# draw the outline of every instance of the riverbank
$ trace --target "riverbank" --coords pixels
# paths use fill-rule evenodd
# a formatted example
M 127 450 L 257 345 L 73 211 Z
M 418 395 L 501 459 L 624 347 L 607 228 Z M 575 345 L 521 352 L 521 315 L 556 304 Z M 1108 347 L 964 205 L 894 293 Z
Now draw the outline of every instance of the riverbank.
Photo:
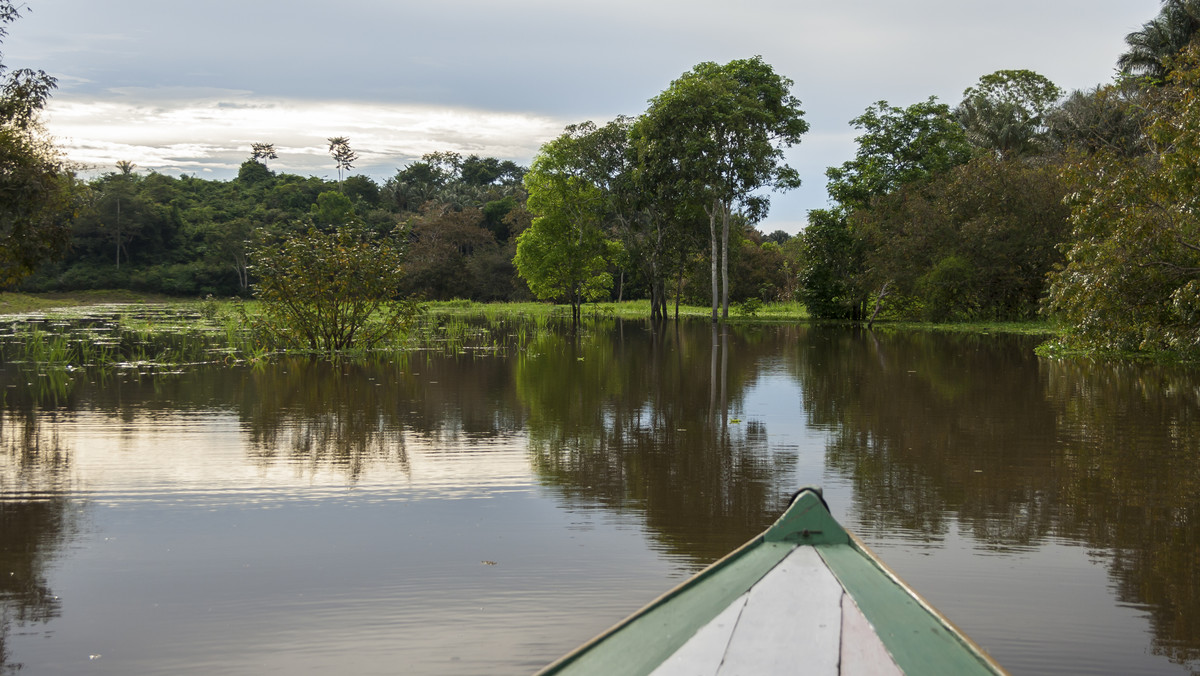
M 123 303 L 127 304 L 196 306 L 197 310 L 214 301 L 194 298 L 180 298 L 122 290 L 88 291 L 44 293 L 0 292 L 0 315 L 10 315 Z M 479 317 L 483 318 L 518 317 L 549 319 L 570 317 L 570 306 L 536 302 L 514 303 L 481 303 L 464 300 L 427 302 L 425 306 L 428 314 L 438 316 Z M 1021 322 L 973 322 L 949 323 L 884 321 L 875 322 L 875 330 L 928 330 L 985 334 L 994 333 L 1011 333 L 1052 337 L 1059 334 L 1055 325 L 1045 320 Z M 804 306 L 797 302 L 778 302 L 751 306 L 739 305 L 732 306 L 728 320 L 730 324 L 813 322 Z M 645 319 L 651 314 L 649 300 L 633 300 L 616 303 L 597 303 L 585 305 L 583 312 L 585 318 L 609 317 L 627 319 Z M 711 316 L 711 308 L 706 306 L 680 305 L 677 316 L 684 319 L 705 319 Z M 229 306 L 234 301 L 218 300 L 217 307 Z M 670 304 L 667 311 L 670 317 L 675 317 L 676 307 Z

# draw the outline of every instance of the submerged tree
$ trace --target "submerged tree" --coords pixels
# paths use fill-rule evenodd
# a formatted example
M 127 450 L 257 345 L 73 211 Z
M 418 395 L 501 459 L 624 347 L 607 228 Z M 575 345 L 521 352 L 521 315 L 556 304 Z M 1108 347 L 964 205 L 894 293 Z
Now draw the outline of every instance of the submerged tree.
M 572 126 L 561 136 L 543 146 L 524 179 L 528 195 L 527 208 L 535 216 L 531 226 L 518 237 L 515 264 L 518 272 L 538 299 L 563 300 L 571 304 L 573 321 L 578 323 L 582 303 L 602 298 L 612 285 L 612 275 L 606 270 L 615 250 L 615 244 L 606 237 L 602 227 L 608 207 L 605 192 L 586 176 L 586 167 L 580 160 L 580 153 L 586 150 L 586 130 Z
M 722 308 L 722 316 L 728 317 L 729 283 L 728 275 L 730 220 L 737 209 L 752 223 L 766 215 L 770 200 L 760 192 L 765 188 L 784 190 L 800 186 L 799 174 L 783 161 L 783 150 L 798 143 L 808 128 L 798 101 L 790 92 L 793 81 L 778 74 L 758 56 L 721 65 L 710 62 L 698 64 L 650 102 L 650 107 L 639 122 L 641 142 L 641 169 L 652 183 L 669 186 L 678 197 L 702 204 L 709 218 L 713 296 L 712 319 L 717 322 L 718 303 Z
M 256 278 L 255 295 L 265 303 L 265 321 L 260 327 L 278 344 L 329 354 L 355 348 L 371 348 L 405 328 L 417 312 L 414 304 L 394 299 L 401 280 L 401 249 L 397 233 L 378 238 L 356 218 L 347 223 L 324 232 L 313 226 L 299 236 L 275 237 L 263 230 L 258 231 L 250 253 Z

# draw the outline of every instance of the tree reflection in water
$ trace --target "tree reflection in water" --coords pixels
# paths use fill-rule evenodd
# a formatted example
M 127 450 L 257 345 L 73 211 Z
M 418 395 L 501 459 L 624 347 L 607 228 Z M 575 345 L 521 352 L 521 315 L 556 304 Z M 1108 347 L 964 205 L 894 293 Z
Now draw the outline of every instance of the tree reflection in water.
M 614 512 L 639 511 L 647 529 L 665 549 L 698 566 L 723 556 L 762 528 L 778 515 L 780 496 L 790 489 L 777 482 L 764 424 L 730 424 L 728 413 L 755 380 L 762 352 L 727 327 L 712 340 L 706 327 L 670 325 L 652 332 L 643 324 L 616 323 L 611 329 L 577 336 L 544 333 L 516 360 L 516 390 L 529 413 L 528 430 L 532 465 L 542 480 L 558 487 L 571 504 L 601 504 Z
M 118 423 L 182 412 L 236 413 L 254 463 L 288 465 L 308 473 L 335 469 L 356 482 L 382 463 L 407 469 L 414 437 L 434 454 L 487 446 L 488 440 L 526 436 L 533 473 L 570 509 L 601 507 L 643 527 L 657 546 L 691 569 L 724 555 L 770 523 L 793 486 L 797 456 L 771 442 L 765 421 L 735 419 L 767 372 L 800 390 L 792 435 L 817 430 L 828 436 L 824 467 L 854 487 L 853 516 L 862 535 L 940 541 L 957 529 L 982 550 L 1019 553 L 1054 541 L 1084 545 L 1105 563 L 1120 603 L 1145 608 L 1153 634 L 1151 650 L 1185 666 L 1200 658 L 1200 402 L 1195 369 L 1042 361 L 1032 355 L 1037 338 L 866 331 L 806 326 L 712 326 L 706 322 L 671 324 L 653 331 L 645 322 L 596 321 L 579 335 L 547 328 L 520 334 L 520 343 L 492 356 L 414 352 L 402 358 L 340 363 L 289 359 L 257 368 L 198 367 L 176 375 L 145 376 L 132 371 L 8 378 L 32 386 L 8 388 L 0 421 L 0 563 L 14 575 L 0 576 L 0 656 L 6 671 L 16 671 L 6 648 L 13 627 L 50 620 L 61 608 L 48 585 L 48 567 L 75 530 L 71 456 L 55 433 L 59 418 L 81 408 Z
M 937 540 L 945 536 L 952 521 L 965 528 L 982 546 L 1000 551 L 1034 547 L 1052 538 L 1078 542 L 1106 555 L 1120 602 L 1147 607 L 1154 636 L 1153 651 L 1183 665 L 1200 659 L 1200 397 L 1194 370 L 1140 365 L 1114 365 L 1036 360 L 1027 341 L 1000 341 L 985 336 L 917 333 L 879 334 L 816 329 L 809 334 L 810 345 L 794 365 L 811 425 L 831 431 L 826 462 L 853 482 L 863 527 L 878 533 Z
M 10 390 L 0 413 L 0 573 L 0 651 L 0 673 L 17 673 L 22 665 L 11 660 L 6 640 L 13 628 L 46 622 L 60 615 L 62 603 L 47 585 L 47 568 L 59 554 L 75 528 L 71 501 L 68 496 L 71 482 L 69 453 L 60 445 L 52 414 L 37 413 L 27 391 Z M 53 399 L 66 393 L 58 386 L 41 389 L 41 399 Z
M 248 372 L 236 396 L 239 414 L 248 429 L 257 462 L 266 464 L 282 460 L 311 472 L 325 466 L 339 467 L 353 482 L 375 461 L 397 464 L 409 472 L 405 434 L 414 434 L 442 446 L 512 434 L 523 426 L 524 416 L 515 404 L 507 362 L 497 359 L 415 353 L 394 359 L 334 362 L 311 359 L 290 359 Z

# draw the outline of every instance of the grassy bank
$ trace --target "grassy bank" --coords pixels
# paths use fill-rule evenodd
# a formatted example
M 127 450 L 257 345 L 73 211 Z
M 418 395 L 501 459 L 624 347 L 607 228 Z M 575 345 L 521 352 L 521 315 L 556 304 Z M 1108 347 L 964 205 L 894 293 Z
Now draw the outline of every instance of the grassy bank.
M 38 294 L 0 293 L 0 315 L 31 313 L 68 308 L 115 304 L 176 305 L 182 307 L 194 305 L 197 311 L 207 302 L 199 299 L 174 298 L 121 290 Z M 570 319 L 570 306 L 538 302 L 512 303 L 480 303 L 463 300 L 430 302 L 426 304 L 427 314 L 434 316 L 476 317 L 485 319 L 506 318 Z M 930 330 L 981 333 L 1014 333 L 1053 336 L 1058 333 L 1053 323 L 1046 321 L 1016 322 L 972 322 L 939 324 L 919 322 L 878 321 L 875 330 Z M 811 320 L 804 306 L 796 302 L 779 302 L 755 306 L 731 305 L 729 323 L 807 322 Z M 583 317 L 612 317 L 626 319 L 644 319 L 650 316 L 649 300 L 634 300 L 617 303 L 596 303 L 584 305 Z M 705 319 L 711 316 L 711 308 L 706 306 L 680 305 L 679 317 L 690 319 Z M 232 304 L 228 301 L 217 301 L 216 305 L 225 308 Z M 669 317 L 675 317 L 674 304 L 668 306 Z M 250 301 L 247 306 L 252 309 L 256 303 Z
M 92 291 L 42 293 L 35 294 L 8 292 L 0 293 L 0 315 L 22 314 L 73 307 L 84 307 L 120 303 L 154 304 L 188 302 L 184 299 L 179 299 L 153 294 L 144 294 L 123 290 L 100 290 Z

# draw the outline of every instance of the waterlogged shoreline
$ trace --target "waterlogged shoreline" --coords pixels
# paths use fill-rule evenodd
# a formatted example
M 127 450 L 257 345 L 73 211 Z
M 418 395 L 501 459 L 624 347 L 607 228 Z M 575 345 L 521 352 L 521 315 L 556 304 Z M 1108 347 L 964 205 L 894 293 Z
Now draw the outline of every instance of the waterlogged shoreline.
M 83 366 L 130 363 L 154 363 L 172 365 L 261 360 L 284 351 L 274 351 L 251 327 L 258 313 L 257 301 L 180 299 L 118 291 L 44 294 L 0 293 L 0 317 L 7 318 L 5 360 Z M 570 306 L 539 303 L 476 303 L 460 300 L 425 304 L 421 317 L 401 338 L 376 347 L 342 353 L 342 358 L 423 349 L 499 349 L 504 343 L 515 342 L 518 348 L 531 331 L 570 320 Z M 1055 336 L 1055 329 L 1047 322 L 982 322 L 951 324 L 877 322 L 875 332 L 929 330 L 979 334 L 1011 334 Z M 734 308 L 727 324 L 815 323 L 799 303 L 778 303 Z M 587 305 L 583 313 L 584 323 L 614 319 L 646 319 L 649 315 L 649 300 Z M 679 306 L 678 315 L 682 321 L 707 321 L 712 311 L 706 306 Z

